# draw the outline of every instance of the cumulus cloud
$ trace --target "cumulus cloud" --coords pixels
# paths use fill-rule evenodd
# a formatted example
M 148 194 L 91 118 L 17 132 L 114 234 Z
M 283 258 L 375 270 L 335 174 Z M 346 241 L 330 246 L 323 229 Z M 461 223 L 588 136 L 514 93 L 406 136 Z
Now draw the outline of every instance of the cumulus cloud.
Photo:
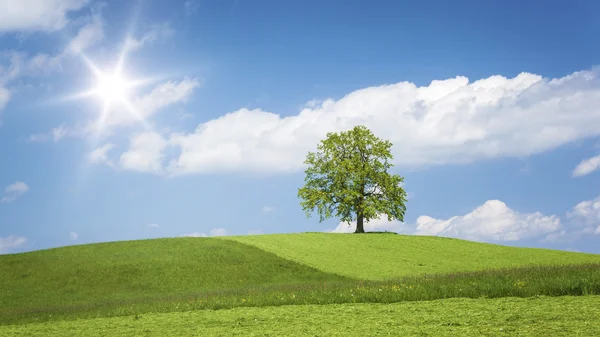
M 129 150 L 121 155 L 120 160 L 120 164 L 123 169 L 141 172 L 146 172 L 158 174 L 162 174 L 162 163 L 164 156 L 164 151 L 167 145 L 166 141 L 157 132 L 148 131 L 131 137 L 130 142 Z
M 105 164 L 109 166 L 114 167 L 114 163 L 110 160 L 108 156 L 108 152 L 116 146 L 112 143 L 107 143 L 90 152 L 88 156 L 90 163 L 95 164 Z
M 209 231 L 209 235 L 205 234 L 206 233 L 195 232 L 187 234 L 182 235 L 182 237 L 199 237 L 218 236 L 224 236 L 228 235 L 228 233 L 226 229 L 222 228 L 214 228 Z
M 276 211 L 276 208 L 272 206 L 264 206 L 261 210 L 262 213 L 265 214 L 271 213 Z
M 7 237 L 0 237 L 0 253 L 6 253 L 12 249 L 17 248 L 21 246 L 26 243 L 28 239 L 27 238 L 18 236 L 11 235 Z
M 35 31 L 55 31 L 63 28 L 69 21 L 68 15 L 69 13 L 80 9 L 90 2 L 88 0 L 0 0 L 0 32 Z
M 224 236 L 228 235 L 228 233 L 226 229 L 222 228 L 215 228 L 210 230 L 210 235 L 213 236 Z
M 433 235 L 459 238 L 476 241 L 514 241 L 540 237 L 554 232 L 562 228 L 560 218 L 554 215 L 546 216 L 538 212 L 532 213 L 520 213 L 511 209 L 504 203 L 498 200 L 489 200 L 468 214 L 461 216 L 456 216 L 446 220 L 438 219 L 427 216 L 420 216 L 416 222 L 416 235 Z
M 564 230 L 558 234 L 552 237 L 552 239 L 557 239 L 572 240 L 584 235 L 600 235 L 600 195 L 594 199 L 580 202 L 567 213 L 567 218 L 571 225 L 569 230 Z
M 182 235 L 182 237 L 206 237 L 208 236 L 204 233 L 194 232 L 192 233 L 190 233 Z
M 572 173 L 574 177 L 579 177 L 587 175 L 595 171 L 600 170 L 600 155 L 593 157 L 584 160 L 579 163 Z
M 149 224 L 148 223 L 147 228 L 154 229 L 161 227 L 158 224 L 154 223 L 151 224 Z
M 6 195 L 1 198 L 0 199 L 0 203 L 5 203 L 14 201 L 15 199 L 29 191 L 29 186 L 23 182 L 19 181 L 18 181 L 14 183 L 9 185 L 4 189 L 5 194 Z
M 391 141 L 396 165 L 404 167 L 417 167 L 455 163 L 465 163 L 492 158 L 526 156 L 550 150 L 573 141 L 599 135 L 600 111 L 600 69 L 577 72 L 562 78 L 550 79 L 528 73 L 522 73 L 513 78 L 494 76 L 471 82 L 465 77 L 433 81 L 427 86 L 419 87 L 409 81 L 357 90 L 338 100 L 330 99 L 307 106 L 297 115 L 285 117 L 268 111 L 242 109 L 198 125 L 194 132 L 173 134 L 168 143 L 177 148 L 178 155 L 169 162 L 168 170 L 174 174 L 253 171 L 277 173 L 294 172 L 302 169 L 307 151 L 314 149 L 327 132 L 346 130 L 358 124 L 366 125 L 378 136 Z
M 535 239 L 542 241 L 572 241 L 584 235 L 600 235 L 600 196 L 594 199 L 581 202 L 575 206 L 562 218 L 556 215 L 545 215 L 539 212 L 522 213 L 508 207 L 504 202 L 497 200 L 489 200 L 466 215 L 455 216 L 448 219 L 437 219 L 426 215 L 418 216 L 415 224 L 408 224 L 398 221 L 389 221 L 384 217 L 365 223 L 365 231 L 387 231 L 407 234 L 440 236 L 458 238 L 474 241 L 501 242 Z M 348 233 L 354 232 L 356 224 L 339 223 L 336 228 L 327 232 Z
M 70 232 L 69 236 L 71 240 L 73 240 L 74 241 L 78 239 L 78 234 L 75 232 Z

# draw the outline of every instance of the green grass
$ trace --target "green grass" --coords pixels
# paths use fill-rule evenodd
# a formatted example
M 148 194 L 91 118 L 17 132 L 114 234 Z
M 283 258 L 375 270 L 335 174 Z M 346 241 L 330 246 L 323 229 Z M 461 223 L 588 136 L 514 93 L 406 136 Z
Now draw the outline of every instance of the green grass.
M 179 238 L 106 243 L 65 247 L 61 248 L 0 256 L 0 322 L 5 321 L 15 313 L 65 311 L 79 311 L 89 307 L 117 307 L 146 299 L 163 298 L 171 296 L 184 296 L 205 292 L 218 292 L 223 290 L 268 285 L 318 283 L 345 280 L 340 276 L 325 273 L 297 263 L 283 259 L 254 247 L 230 241 L 200 238 Z
M 209 310 L 142 315 L 4 326 L 0 326 L 0 336 L 173 336 L 368 336 L 372 335 L 453 336 L 600 336 L 600 296 L 584 296 L 580 297 L 543 297 L 526 299 L 512 298 L 490 299 L 457 299 L 389 304 L 358 304 L 287 306 L 258 308 L 239 308 L 215 311 Z
M 600 255 L 540 249 L 510 247 L 441 237 L 374 234 L 366 235 L 322 233 L 304 233 L 302 234 L 281 234 L 225 237 L 219 238 L 252 245 L 273 253 L 279 256 L 311 266 L 323 271 L 361 279 L 378 280 L 407 276 L 437 273 L 449 273 L 537 265 L 559 265 L 585 263 L 600 263 Z
M 275 256 L 255 248 L 231 241 L 204 238 L 152 240 L 70 247 L 54 250 L 9 256 L 2 265 L 9 277 L 2 280 L 5 289 L 0 295 L 0 324 L 8 324 L 118 316 L 148 313 L 230 308 L 248 306 L 258 307 L 303 304 L 374 303 L 429 300 L 454 297 L 491 298 L 512 296 L 523 297 L 542 295 L 560 296 L 569 295 L 600 295 L 600 264 L 556 266 L 543 266 L 446 274 L 412 276 L 387 281 L 366 281 L 324 273 Z M 49 261 L 59 258 L 63 261 L 60 265 Z M 27 275 L 19 282 L 22 275 Z

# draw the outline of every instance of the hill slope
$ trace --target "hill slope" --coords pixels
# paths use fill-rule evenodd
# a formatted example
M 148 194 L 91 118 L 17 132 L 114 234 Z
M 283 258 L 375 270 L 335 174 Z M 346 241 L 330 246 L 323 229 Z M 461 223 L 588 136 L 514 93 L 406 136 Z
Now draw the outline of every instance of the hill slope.
M 442 238 L 382 235 L 290 234 L 224 238 L 178 238 L 116 242 L 74 246 L 17 254 L 0 255 L 0 325 L 51 320 L 78 319 L 206 309 L 218 309 L 245 306 L 274 306 L 290 304 L 323 304 L 357 302 L 391 303 L 401 301 L 427 300 L 455 297 L 472 297 L 595 295 L 600 294 L 600 256 L 555 251 L 511 248 Z M 456 272 L 531 264 L 577 264 L 586 262 L 598 262 L 594 264 L 567 267 L 511 269 L 430 277 L 413 277 L 391 282 L 359 280 L 330 272 L 370 279 L 415 275 L 436 272 Z M 282 256 L 316 266 L 322 270 L 286 259 Z
M 0 256 L 0 317 L 2 312 L 50 308 L 68 305 L 96 305 L 103 302 L 136 300 L 148 298 L 196 294 L 201 292 L 269 285 L 308 283 L 342 280 L 340 276 L 324 273 L 315 269 L 281 258 L 254 247 L 235 242 L 208 238 L 177 238 L 167 239 L 115 242 L 74 246 L 25 253 Z
M 281 234 L 223 237 L 219 239 L 235 241 L 255 246 L 287 259 L 293 260 L 316 268 L 323 271 L 368 280 L 376 280 L 434 273 L 449 273 L 467 271 L 474 271 L 495 268 L 510 268 L 531 265 L 556 265 L 600 262 L 600 255 L 569 252 L 541 249 L 511 247 L 438 237 L 379 234 L 360 235 L 325 233 L 304 233 L 302 234 Z

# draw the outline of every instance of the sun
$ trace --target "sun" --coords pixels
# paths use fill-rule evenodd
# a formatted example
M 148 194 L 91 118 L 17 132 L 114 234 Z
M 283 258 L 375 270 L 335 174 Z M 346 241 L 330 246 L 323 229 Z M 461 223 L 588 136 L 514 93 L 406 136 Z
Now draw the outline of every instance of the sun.
M 114 73 L 105 74 L 103 73 L 97 74 L 97 81 L 94 93 L 102 99 L 105 104 L 111 105 L 114 103 L 126 103 L 129 97 L 130 83 L 124 76 L 116 72 Z
M 114 67 L 110 68 L 101 67 L 85 54 L 80 52 L 79 55 L 93 76 L 91 77 L 92 85 L 88 90 L 83 91 L 64 97 L 65 100 L 76 100 L 84 98 L 93 98 L 100 103 L 98 119 L 94 122 L 90 124 L 89 128 L 99 135 L 119 121 L 126 120 L 134 120 L 143 125 L 146 129 L 150 129 L 150 125 L 146 121 L 144 111 L 138 111 L 139 97 L 135 97 L 138 90 L 157 81 L 163 77 L 157 76 L 147 77 L 132 79 L 125 75 L 130 73 L 126 70 L 125 63 L 129 49 L 127 41 L 125 42 L 120 54 L 117 55 L 117 59 Z

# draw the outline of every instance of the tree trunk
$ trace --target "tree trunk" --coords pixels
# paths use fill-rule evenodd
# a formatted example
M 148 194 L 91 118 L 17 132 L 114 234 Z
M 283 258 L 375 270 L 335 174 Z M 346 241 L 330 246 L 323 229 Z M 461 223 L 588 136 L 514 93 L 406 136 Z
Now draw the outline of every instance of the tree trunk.
M 359 214 L 357 217 L 357 226 L 355 232 L 356 233 L 365 233 L 363 224 L 364 220 L 364 218 L 362 214 Z

